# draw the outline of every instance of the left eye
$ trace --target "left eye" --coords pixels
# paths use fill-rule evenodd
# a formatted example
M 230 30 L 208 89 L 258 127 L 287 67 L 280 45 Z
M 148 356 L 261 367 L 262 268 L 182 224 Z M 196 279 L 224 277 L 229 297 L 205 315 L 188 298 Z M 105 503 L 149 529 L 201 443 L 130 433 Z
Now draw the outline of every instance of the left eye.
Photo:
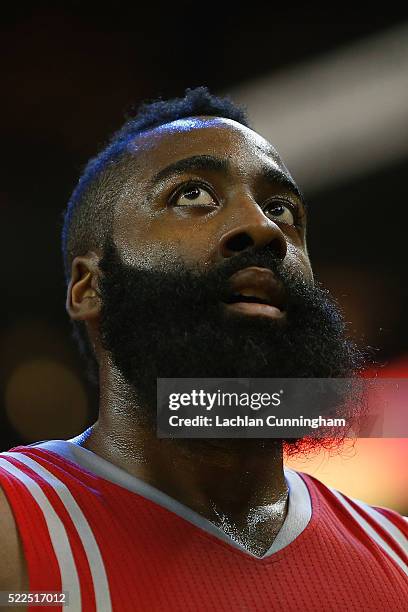
M 278 220 L 287 224 L 294 225 L 295 223 L 295 216 L 290 206 L 280 202 L 273 202 L 266 206 L 264 210 L 268 216 L 274 217 Z
M 193 185 L 183 189 L 174 199 L 174 205 L 179 206 L 187 206 L 192 204 L 201 205 L 210 205 L 215 204 L 213 196 L 204 188 L 197 185 Z

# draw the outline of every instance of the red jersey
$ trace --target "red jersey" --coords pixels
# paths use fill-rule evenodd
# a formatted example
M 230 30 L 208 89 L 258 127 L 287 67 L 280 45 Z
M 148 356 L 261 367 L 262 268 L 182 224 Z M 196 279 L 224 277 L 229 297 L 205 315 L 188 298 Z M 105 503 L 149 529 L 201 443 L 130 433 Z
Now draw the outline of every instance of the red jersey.
M 264 556 L 256 557 L 203 517 L 158 490 L 71 441 L 57 440 L 16 447 L 0 455 L 0 483 L 10 503 L 23 545 L 28 571 L 30 591 L 69 591 L 69 611 L 101 612 L 176 611 L 196 612 L 231 611 L 377 611 L 408 612 L 408 525 L 405 519 L 392 510 L 374 507 L 352 499 L 324 485 L 309 475 L 285 468 L 285 477 L 289 487 L 289 504 L 286 519 L 272 546 Z M 33 610 L 50 609 L 36 606 Z

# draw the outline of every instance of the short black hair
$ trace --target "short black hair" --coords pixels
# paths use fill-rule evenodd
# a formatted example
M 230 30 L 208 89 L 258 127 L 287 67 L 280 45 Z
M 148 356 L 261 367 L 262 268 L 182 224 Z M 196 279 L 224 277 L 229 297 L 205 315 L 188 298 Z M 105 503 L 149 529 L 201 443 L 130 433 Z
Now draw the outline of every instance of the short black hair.
M 203 86 L 186 90 L 183 97 L 164 100 L 160 99 L 142 103 L 136 110 L 128 113 L 124 124 L 110 139 L 105 147 L 87 163 L 84 170 L 63 214 L 62 250 L 66 283 L 68 284 L 71 276 L 71 268 L 74 257 L 86 254 L 89 250 L 102 249 L 111 232 L 114 208 L 127 176 L 126 172 L 132 171 L 129 165 L 122 163 L 128 154 L 128 146 L 131 141 L 143 132 L 153 128 L 182 118 L 198 116 L 213 116 L 235 120 L 245 126 L 250 128 L 246 110 L 242 107 L 237 105 L 228 97 L 221 97 L 211 94 L 207 87 Z M 98 364 L 86 330 L 85 324 L 81 321 L 73 321 L 73 334 L 88 365 L 88 377 L 95 385 L 98 381 Z

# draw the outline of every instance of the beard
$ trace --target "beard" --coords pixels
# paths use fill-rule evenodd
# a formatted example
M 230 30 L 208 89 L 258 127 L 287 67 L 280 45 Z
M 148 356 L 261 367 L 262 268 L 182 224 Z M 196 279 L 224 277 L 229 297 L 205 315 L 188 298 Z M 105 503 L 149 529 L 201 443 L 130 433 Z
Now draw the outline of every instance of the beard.
M 100 287 L 102 304 L 100 326 L 102 345 L 110 354 L 113 362 L 133 391 L 140 408 L 153 422 L 156 414 L 156 378 L 350 378 L 364 365 L 364 353 L 347 337 L 345 323 L 339 308 L 325 289 L 304 279 L 302 275 L 277 258 L 269 247 L 247 250 L 205 270 L 202 265 L 191 266 L 180 260 L 170 262 L 164 257 L 153 268 L 131 266 L 123 262 L 114 242 L 107 240 L 99 266 L 102 272 Z M 285 318 L 281 320 L 228 312 L 223 302 L 227 294 L 229 276 L 250 265 L 270 269 L 285 288 Z M 306 444 L 294 439 L 285 441 L 290 454 L 316 446 L 327 446 L 327 441 L 315 438 Z

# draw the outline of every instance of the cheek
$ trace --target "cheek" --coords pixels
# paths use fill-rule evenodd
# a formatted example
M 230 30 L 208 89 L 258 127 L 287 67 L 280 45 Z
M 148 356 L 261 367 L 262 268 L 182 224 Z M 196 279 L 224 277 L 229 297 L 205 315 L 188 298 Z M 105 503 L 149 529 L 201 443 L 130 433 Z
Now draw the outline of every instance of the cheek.
M 307 251 L 294 245 L 289 243 L 286 258 L 286 262 L 289 268 L 296 272 L 300 272 L 305 279 L 306 280 L 314 284 L 314 277 L 312 269 L 311 264 Z
M 164 224 L 163 219 L 133 216 L 132 221 L 124 219 L 116 223 L 114 234 L 114 239 L 124 261 L 130 265 L 136 265 L 142 268 L 161 267 L 181 260 L 185 263 L 195 263 L 200 262 L 204 265 L 210 261 L 216 240 L 209 230 L 202 226 L 196 227 L 178 222 L 173 224 L 170 219 Z
M 154 229 L 154 220 L 144 215 L 133 213 L 131 214 L 124 214 L 115 220 L 114 233 L 113 231 L 114 241 L 124 262 L 130 265 L 147 269 L 158 266 L 159 261 L 170 257 L 174 252 L 163 238 L 160 239 Z

